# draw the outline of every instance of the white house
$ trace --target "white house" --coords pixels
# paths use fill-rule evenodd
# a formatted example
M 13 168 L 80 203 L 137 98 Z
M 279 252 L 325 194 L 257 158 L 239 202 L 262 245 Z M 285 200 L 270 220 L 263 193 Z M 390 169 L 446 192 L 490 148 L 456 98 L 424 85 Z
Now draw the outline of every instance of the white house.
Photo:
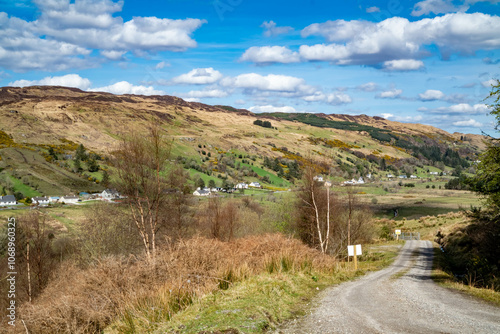
M 261 188 L 261 186 L 259 182 L 252 182 L 252 184 L 251 182 L 249 186 L 251 187 L 260 188 Z
M 324 180 L 322 176 L 314 176 L 313 179 L 318 182 L 324 182 Z
M 364 184 L 365 182 L 363 178 L 361 177 L 360 177 L 357 182 L 357 184 Z
M 198 189 L 193 192 L 193 195 L 198 196 L 208 196 L 212 193 L 210 191 L 203 189 L 198 188 Z
M 68 195 L 70 196 L 62 196 L 59 200 L 59 202 L 64 202 L 66 204 L 74 204 L 78 203 L 79 199 L 79 197 L 78 196 L 74 196 Z
M 116 199 L 120 197 L 119 193 L 115 190 L 111 189 L 105 189 L 101 194 L 101 198 L 106 199 L 104 200 L 109 200 Z
M 392 174 L 387 174 L 386 177 L 388 178 L 392 178 L 395 176 Z
M 32 199 L 32 203 L 35 204 L 42 206 L 48 205 L 49 203 L 50 202 L 48 197 L 33 197 Z
M 413 179 L 417 179 L 417 176 L 415 175 L 410 175 L 410 178 Z
M 248 184 L 244 183 L 238 183 L 235 187 L 235 188 L 240 189 L 248 189 Z
M 14 195 L 8 195 L 4 196 L 0 196 L 0 206 L 5 206 L 16 205 L 17 203 L 17 202 Z

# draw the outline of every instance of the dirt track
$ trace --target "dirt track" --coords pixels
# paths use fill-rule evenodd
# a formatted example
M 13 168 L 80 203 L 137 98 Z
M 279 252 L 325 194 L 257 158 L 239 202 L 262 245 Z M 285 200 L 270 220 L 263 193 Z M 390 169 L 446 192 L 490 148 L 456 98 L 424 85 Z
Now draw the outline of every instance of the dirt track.
M 274 333 L 475 333 L 500 333 L 500 308 L 491 305 L 469 296 L 439 287 L 430 279 L 433 251 L 431 241 L 408 241 L 393 265 L 381 271 L 372 273 L 357 280 L 325 290 L 315 302 L 319 305 L 303 318 L 290 323 Z

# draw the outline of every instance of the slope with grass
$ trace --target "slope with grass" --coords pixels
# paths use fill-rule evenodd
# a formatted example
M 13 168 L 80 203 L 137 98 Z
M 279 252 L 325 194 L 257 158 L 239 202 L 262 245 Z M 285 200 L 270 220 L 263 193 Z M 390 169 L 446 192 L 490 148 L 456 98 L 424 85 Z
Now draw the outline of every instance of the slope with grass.
M 173 140 L 172 156 L 191 159 L 193 168 L 211 178 L 229 179 L 233 184 L 245 179 L 245 174 L 226 162 L 234 160 L 258 175 L 253 176 L 270 186 L 288 186 L 296 180 L 262 167 L 265 158 L 280 158 L 280 163 L 286 166 L 288 161 L 297 161 L 302 168 L 311 161 L 319 173 L 332 174 L 341 179 L 370 175 L 380 179 L 388 173 L 409 173 L 420 167 L 420 175 L 424 176 L 425 161 L 432 162 L 437 171 L 451 171 L 455 165 L 466 165 L 475 160 L 478 154 L 484 147 L 480 136 L 447 133 L 442 130 L 428 126 L 393 122 L 377 117 L 315 114 L 254 114 L 248 111 L 225 106 L 211 106 L 198 103 L 190 103 L 176 97 L 164 96 L 115 95 L 101 92 L 85 92 L 74 88 L 39 86 L 21 88 L 9 87 L 0 88 L 0 153 L 11 146 L 32 148 L 46 158 L 49 146 L 62 147 L 68 143 L 81 144 L 93 151 L 105 156 L 110 154 L 124 136 L 131 132 L 146 133 L 150 121 L 160 124 L 169 138 Z M 40 187 L 47 188 L 40 193 L 51 193 L 50 184 L 56 184 L 58 189 L 86 191 L 96 188 L 80 182 L 72 176 L 55 167 L 53 161 L 38 173 L 32 173 Z M 271 119 L 271 129 L 253 124 L 258 119 Z M 252 157 L 252 165 L 236 157 Z M 46 174 L 59 174 L 47 178 Z

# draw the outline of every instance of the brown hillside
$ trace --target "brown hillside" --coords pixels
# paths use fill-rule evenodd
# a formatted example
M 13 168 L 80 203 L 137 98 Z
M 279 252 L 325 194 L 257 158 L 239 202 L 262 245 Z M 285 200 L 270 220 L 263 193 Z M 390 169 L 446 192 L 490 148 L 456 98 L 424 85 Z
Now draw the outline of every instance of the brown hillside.
M 404 151 L 376 141 L 365 133 L 359 132 L 315 127 L 297 122 L 273 119 L 272 123 L 278 130 L 264 128 L 253 125 L 257 115 L 248 111 L 221 106 L 211 106 L 199 103 L 191 103 L 172 96 L 154 96 L 116 95 L 100 92 L 87 92 L 74 88 L 43 86 L 33 86 L 24 88 L 6 87 L 0 88 L 0 129 L 10 135 L 17 143 L 52 144 L 63 138 L 68 139 L 100 152 L 106 152 L 115 145 L 121 136 L 131 131 L 143 131 L 150 120 L 163 124 L 169 135 L 177 139 L 177 143 L 188 152 L 194 152 L 198 143 L 208 144 L 223 149 L 237 149 L 250 153 L 263 153 L 269 155 L 278 155 L 270 149 L 270 143 L 278 147 L 287 147 L 303 154 L 322 148 L 311 145 L 307 138 L 312 137 L 337 139 L 354 146 L 367 155 L 377 148 L 389 156 L 404 158 L 410 156 Z M 392 131 L 397 133 L 433 136 L 438 135 L 451 143 L 460 140 L 461 134 L 451 134 L 431 126 L 393 122 L 379 117 L 338 115 L 323 115 L 326 119 L 354 122 Z M 471 144 L 480 150 L 484 147 L 481 136 L 466 135 Z

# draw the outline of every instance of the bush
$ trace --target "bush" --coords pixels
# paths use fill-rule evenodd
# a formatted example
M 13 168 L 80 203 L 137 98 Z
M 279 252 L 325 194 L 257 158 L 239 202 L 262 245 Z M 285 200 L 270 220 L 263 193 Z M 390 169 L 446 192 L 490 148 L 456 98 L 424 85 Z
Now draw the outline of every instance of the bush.
M 153 332 L 156 324 L 169 320 L 172 315 L 189 305 L 195 297 L 201 297 L 205 294 L 230 287 L 233 283 L 269 270 L 271 260 L 276 263 L 272 271 L 297 271 L 302 270 L 324 272 L 332 271 L 335 265 L 335 259 L 309 248 L 297 240 L 275 234 L 255 236 L 228 242 L 222 242 L 211 239 L 195 238 L 178 243 L 158 253 L 156 266 L 147 266 L 140 259 L 111 257 L 105 258 L 99 263 L 87 269 L 81 269 L 68 263 L 58 273 L 42 295 L 32 303 L 23 304 L 20 311 L 30 333 L 100 333 L 113 322 L 115 331 L 123 333 L 138 333 Z M 151 312 L 153 306 L 158 312 Z

